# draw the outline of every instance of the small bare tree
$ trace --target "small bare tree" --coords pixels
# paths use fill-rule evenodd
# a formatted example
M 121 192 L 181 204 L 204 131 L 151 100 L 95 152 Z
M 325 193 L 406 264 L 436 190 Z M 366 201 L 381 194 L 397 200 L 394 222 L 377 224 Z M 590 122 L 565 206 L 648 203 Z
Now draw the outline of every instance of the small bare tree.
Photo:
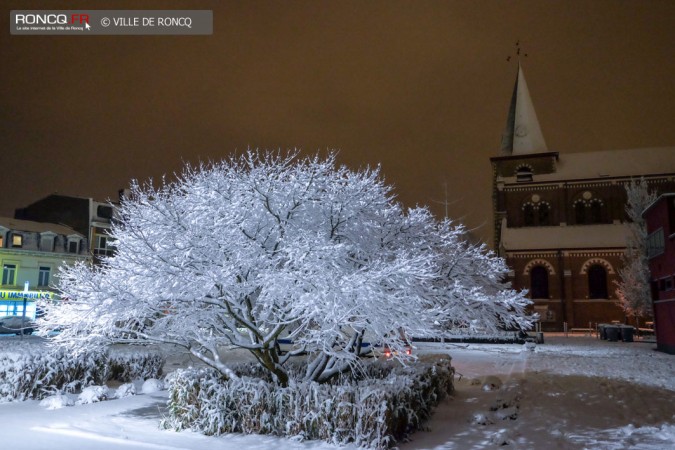
M 648 265 L 647 248 L 647 235 L 646 224 L 641 214 L 647 206 L 655 201 L 656 197 L 655 192 L 650 192 L 646 181 L 642 177 L 639 181 L 633 180 L 625 186 L 627 197 L 625 210 L 631 222 L 628 225 L 629 232 L 626 244 L 626 251 L 622 258 L 623 266 L 619 271 L 620 280 L 616 282 L 617 288 L 616 293 L 619 299 L 619 303 L 627 316 L 635 317 L 638 322 L 641 317 L 652 317 L 652 306 L 649 281 L 650 274 Z

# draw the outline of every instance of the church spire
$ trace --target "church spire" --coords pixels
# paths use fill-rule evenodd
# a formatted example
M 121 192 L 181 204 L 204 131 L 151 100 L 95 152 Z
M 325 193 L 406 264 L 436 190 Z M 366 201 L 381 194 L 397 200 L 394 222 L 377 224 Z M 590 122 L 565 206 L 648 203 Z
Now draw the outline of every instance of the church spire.
M 501 151 L 502 156 L 513 155 L 539 153 L 549 152 L 543 137 L 520 63 L 518 64 L 518 73 L 513 92 L 506 125 L 502 138 Z

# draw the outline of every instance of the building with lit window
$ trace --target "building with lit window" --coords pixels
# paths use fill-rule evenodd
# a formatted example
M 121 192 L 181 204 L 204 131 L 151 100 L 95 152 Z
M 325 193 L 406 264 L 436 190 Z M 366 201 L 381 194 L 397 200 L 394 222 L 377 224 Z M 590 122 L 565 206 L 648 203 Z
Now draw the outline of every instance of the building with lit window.
M 510 280 L 516 289 L 527 289 L 541 318 L 543 330 L 562 330 L 565 322 L 571 328 L 593 328 L 598 322 L 626 321 L 615 293 L 618 274 L 628 237 L 625 186 L 632 179 L 644 177 L 650 189 L 660 192 L 675 191 L 675 148 L 652 148 L 580 153 L 550 151 L 545 142 L 522 71 L 519 67 L 499 155 L 491 158 L 493 182 L 494 246 L 510 267 Z
M 651 276 L 650 280 L 654 314 L 654 321 L 657 344 L 658 349 L 668 353 L 675 354 L 675 193 L 671 192 L 660 196 L 653 204 L 647 207 L 643 213 L 643 217 L 646 221 L 648 234 L 647 245 Z
M 27 299 L 26 316 L 33 319 L 36 313 L 36 301 L 40 299 L 55 299 L 53 287 L 58 277 L 58 268 L 63 264 L 72 264 L 76 262 L 89 259 L 88 242 L 85 236 L 71 228 L 62 225 L 29 221 L 0 217 L 0 266 L 2 273 L 0 292 L 0 316 L 23 315 L 24 298 Z
M 113 254 L 114 248 L 108 234 L 113 218 L 114 208 L 110 203 L 99 202 L 92 199 L 58 194 L 52 194 L 15 211 L 15 218 L 26 220 L 63 224 L 86 236 L 89 243 L 88 251 L 94 256 L 95 263 L 101 256 L 109 256 Z

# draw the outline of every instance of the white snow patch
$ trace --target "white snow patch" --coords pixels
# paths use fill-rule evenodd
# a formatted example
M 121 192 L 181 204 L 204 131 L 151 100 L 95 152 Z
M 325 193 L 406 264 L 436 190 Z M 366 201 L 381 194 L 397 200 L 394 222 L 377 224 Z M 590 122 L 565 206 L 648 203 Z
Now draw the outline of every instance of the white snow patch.
M 156 379 L 152 378 L 145 381 L 142 386 L 141 391 L 144 394 L 150 394 L 158 392 L 165 390 L 165 384 L 163 381 Z
M 136 395 L 136 388 L 134 384 L 132 383 L 127 383 L 119 386 L 116 391 L 114 395 L 114 398 L 121 399 L 119 398 L 124 398 L 130 396 Z
M 83 389 L 83 390 L 79 395 L 76 403 L 79 405 L 99 402 L 108 399 L 109 395 L 109 389 L 105 386 L 90 386 Z
M 40 405 L 46 409 L 51 410 L 63 408 L 67 406 L 72 406 L 75 402 L 65 394 L 56 394 L 51 396 L 47 397 L 40 401 Z
M 655 344 L 643 343 L 610 343 L 587 337 L 556 337 L 546 333 L 544 344 L 537 345 L 535 352 L 523 351 L 523 345 L 461 344 L 417 344 L 416 354 L 446 353 L 452 356 L 457 371 L 455 395 L 440 405 L 427 425 L 429 430 L 412 434 L 409 442 L 398 444 L 400 450 L 497 448 L 497 442 L 511 442 L 506 448 L 613 449 L 661 450 L 675 448 L 675 357 L 654 351 Z M 49 448 L 53 450 L 106 450 L 156 448 L 172 449 L 249 450 L 280 448 L 291 450 L 354 450 L 353 446 L 339 447 L 323 442 L 298 442 L 270 436 L 241 435 L 205 436 L 197 433 L 160 430 L 157 425 L 164 414 L 168 391 L 163 391 L 154 395 L 138 395 L 87 405 L 51 410 L 33 400 L 0 404 L 0 421 L 2 425 L 2 448 L 21 448 L 29 435 L 31 448 Z M 483 391 L 479 380 L 495 375 L 503 382 L 502 388 L 494 391 Z M 515 421 L 508 418 L 509 413 L 519 413 Z

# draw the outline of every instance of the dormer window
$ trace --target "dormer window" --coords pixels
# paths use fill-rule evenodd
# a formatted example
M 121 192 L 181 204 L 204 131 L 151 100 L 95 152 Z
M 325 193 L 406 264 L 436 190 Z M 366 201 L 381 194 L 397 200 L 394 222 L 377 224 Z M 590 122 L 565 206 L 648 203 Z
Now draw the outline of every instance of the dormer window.
M 79 236 L 68 236 L 67 241 L 67 246 L 66 248 L 68 253 L 79 254 L 81 250 L 81 244 L 82 238 Z
M 55 239 L 56 235 L 50 232 L 44 232 L 46 233 L 41 233 L 39 247 L 40 251 L 53 252 L 55 247 Z
M 9 229 L 6 228 L 2 226 L 0 226 L 0 248 L 4 248 L 9 245 L 8 244 L 7 240 L 9 233 Z
M 517 182 L 529 182 L 533 181 L 533 173 L 532 169 L 528 166 L 520 166 L 516 171 L 516 178 Z
M 23 236 L 20 234 L 14 234 L 13 232 L 11 242 L 13 248 L 19 248 L 23 247 Z

